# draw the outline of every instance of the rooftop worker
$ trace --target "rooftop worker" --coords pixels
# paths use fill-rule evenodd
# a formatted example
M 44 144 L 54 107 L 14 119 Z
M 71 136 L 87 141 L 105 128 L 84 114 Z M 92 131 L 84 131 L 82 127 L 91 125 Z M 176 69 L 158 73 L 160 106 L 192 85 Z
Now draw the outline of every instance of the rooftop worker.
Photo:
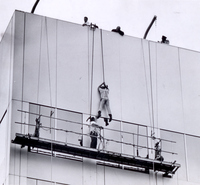
M 161 156 L 161 152 L 160 141 L 158 141 L 155 145 L 155 159 L 160 161 L 164 161 L 164 159 L 162 155 Z
M 90 28 L 95 30 L 95 29 L 99 27 L 95 24 L 92 24 L 91 22 L 90 27 Z
M 112 32 L 116 32 L 120 34 L 122 37 L 124 34 L 123 30 L 122 32 L 120 26 L 116 26 L 118 27 L 116 29 L 112 29 Z
M 88 21 L 88 17 L 85 16 L 84 19 L 84 24 L 81 26 L 89 26 L 90 24 Z
M 98 88 L 98 89 L 100 96 L 100 101 L 99 108 L 98 112 L 97 119 L 101 117 L 101 114 L 103 107 L 106 107 L 108 115 L 109 115 L 109 122 L 113 121 L 112 120 L 112 115 L 110 107 L 109 99 L 108 94 L 109 94 L 109 90 L 108 85 L 104 84 L 106 83 L 104 81 Z M 106 126 L 110 124 L 108 124 L 108 119 L 106 118 L 103 120 L 106 122 Z
M 169 39 L 168 41 L 166 36 L 162 36 L 162 40 L 161 43 L 169 44 Z

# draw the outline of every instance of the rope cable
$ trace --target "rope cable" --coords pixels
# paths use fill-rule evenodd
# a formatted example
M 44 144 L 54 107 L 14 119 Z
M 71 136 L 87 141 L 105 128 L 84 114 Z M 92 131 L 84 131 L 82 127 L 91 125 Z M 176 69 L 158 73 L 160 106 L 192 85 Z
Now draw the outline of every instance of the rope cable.
M 153 91 L 152 76 L 152 69 L 151 62 L 150 47 L 150 42 L 148 42 L 148 47 L 149 45 L 148 49 L 149 47 L 149 62 L 150 76 L 150 83 L 151 97 L 151 104 L 152 108 L 151 106 L 152 110 L 152 117 L 153 131 L 153 135 L 155 131 L 154 128 L 155 130 L 154 121 L 154 110 L 153 95 Z
M 150 44 L 148 41 L 149 57 L 149 67 L 150 71 L 149 69 L 150 75 L 150 93 L 151 93 L 149 96 L 148 89 L 147 76 L 146 72 L 146 68 L 144 54 L 144 49 L 142 39 L 141 42 L 142 46 L 143 60 L 144 64 L 145 78 L 146 83 L 147 97 L 149 111 L 150 125 L 153 125 L 153 133 L 151 130 L 151 134 L 150 137 L 151 139 L 154 134 L 154 115 L 153 108 L 154 110 L 153 101 L 153 97 L 152 82 L 152 77 L 151 62 L 150 48 Z M 155 165 L 154 167 L 154 161 L 153 164 L 153 171 L 154 169 Z M 150 100 L 151 98 L 151 104 L 150 102 L 149 98 Z M 153 176 L 154 178 L 154 173 Z
M 88 46 L 88 54 L 87 52 L 88 57 L 87 55 L 88 59 L 87 58 L 88 62 L 88 101 L 90 97 L 90 77 L 89 79 L 90 75 L 90 41 L 89 43 L 90 39 L 89 35 L 90 31 L 89 33 L 89 27 L 87 27 L 87 36 L 88 40 L 87 38 Z M 88 110 L 90 110 L 90 103 L 88 103 Z
M 38 69 L 39 67 L 38 72 L 38 80 L 37 95 L 37 105 L 39 101 L 39 96 L 40 82 L 40 70 L 41 56 L 41 51 L 42 47 L 41 49 L 42 45 L 42 30 L 43 20 L 41 20 L 41 25 L 40 40 L 39 55 L 39 60 Z
M 47 22 L 47 18 L 45 16 L 45 25 L 46 37 L 47 51 L 47 55 L 48 69 L 49 84 L 50 96 L 50 104 L 52 107 L 52 100 L 51 85 L 51 81 L 50 66 L 50 62 L 49 57 L 50 59 L 49 54 L 49 44 L 48 40 L 49 36 L 48 38 Z
M 181 93 L 181 97 L 182 109 L 183 121 L 184 119 L 184 106 L 183 101 L 184 103 L 183 98 L 183 92 L 182 79 L 181 68 L 180 55 L 180 50 L 178 47 L 178 54 L 179 68 L 180 84 Z
M 94 66 L 94 30 L 93 28 L 93 32 L 92 47 L 92 63 L 91 78 L 91 92 L 90 96 L 91 94 L 90 105 L 90 117 L 92 113 L 92 103 L 93 95 L 92 97 L 93 92 L 92 94 L 93 86 L 93 72 L 94 68 L 93 70 Z
M 105 74 L 104 63 L 104 59 L 103 46 L 103 36 L 102 29 L 100 29 L 101 39 L 101 48 L 102 60 L 102 64 L 103 78 L 103 82 L 105 82 Z
M 157 56 L 157 43 L 156 45 L 156 52 L 155 50 L 156 54 L 155 52 L 156 58 L 156 109 L 157 107 L 156 112 L 156 123 L 157 123 L 156 127 L 158 128 L 158 69 Z
M 47 17 L 45 17 L 45 27 L 46 37 L 46 41 L 47 57 L 48 73 L 49 90 L 50 96 L 50 105 L 52 108 L 52 100 L 51 85 L 51 80 L 50 67 L 49 52 L 49 44 L 48 40 L 49 36 L 48 38 L 47 21 Z M 51 140 L 53 140 L 53 134 L 51 130 L 52 130 L 52 118 L 51 120 L 53 113 L 52 109 L 51 107 L 50 116 L 50 126 L 49 130 L 51 135 Z M 53 148 L 52 148 L 53 146 L 51 141 L 51 153 L 52 151 L 51 160 L 51 182 L 52 180 L 52 162 Z
M 51 77 L 50 68 L 50 64 L 49 49 L 49 45 L 48 38 L 49 40 L 48 31 L 47 19 L 45 16 L 45 28 L 46 36 L 46 40 L 47 48 L 46 46 L 47 50 L 47 58 L 48 72 L 48 76 L 49 88 L 50 102 L 50 106 L 52 107 L 52 94 L 51 89 L 52 91 L 51 84 Z M 50 134 L 51 132 L 52 122 L 51 118 L 54 113 L 55 112 L 51 110 L 53 109 L 51 108 L 50 115 Z
M 153 130 L 151 134 L 152 137 L 155 137 L 155 132 L 154 117 L 154 103 L 153 99 L 154 101 L 153 96 L 153 87 L 152 74 L 152 70 L 151 57 L 150 48 L 151 50 L 150 46 L 150 42 L 148 42 L 149 56 L 149 64 L 150 78 L 150 82 L 151 98 L 151 108 L 152 122 Z M 156 174 L 153 173 L 153 179 L 155 180 L 155 184 L 157 184 L 157 181 Z M 155 158 L 153 161 L 153 171 L 155 171 Z M 154 139 L 154 143 L 155 145 L 155 141 Z
M 151 110 L 150 106 L 150 103 L 148 89 L 148 84 L 147 80 L 146 67 L 145 62 L 144 49 L 143 42 L 141 38 L 142 53 L 144 68 L 145 77 L 146 87 L 147 96 L 148 108 L 150 123 L 151 126 L 152 124 L 151 113 L 150 108 Z

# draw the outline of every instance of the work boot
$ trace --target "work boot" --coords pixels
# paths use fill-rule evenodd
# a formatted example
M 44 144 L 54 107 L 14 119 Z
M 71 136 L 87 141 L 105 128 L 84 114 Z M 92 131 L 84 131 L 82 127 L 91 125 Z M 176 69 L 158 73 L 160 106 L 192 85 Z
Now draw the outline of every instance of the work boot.
M 101 111 L 98 111 L 97 119 L 101 117 Z
M 104 118 L 105 125 L 108 126 L 109 125 L 108 120 L 108 118 Z
M 109 121 L 110 123 L 112 120 L 112 114 L 109 114 L 109 118 L 110 116 Z

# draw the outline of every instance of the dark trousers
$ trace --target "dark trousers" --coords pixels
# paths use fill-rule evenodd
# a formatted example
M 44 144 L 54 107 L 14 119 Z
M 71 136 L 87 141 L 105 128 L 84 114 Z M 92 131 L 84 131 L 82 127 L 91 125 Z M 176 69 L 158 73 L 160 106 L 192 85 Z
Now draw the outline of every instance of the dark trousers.
M 91 139 L 90 148 L 95 148 L 96 150 L 97 144 L 97 139 L 98 133 L 94 131 L 91 131 L 90 134 Z

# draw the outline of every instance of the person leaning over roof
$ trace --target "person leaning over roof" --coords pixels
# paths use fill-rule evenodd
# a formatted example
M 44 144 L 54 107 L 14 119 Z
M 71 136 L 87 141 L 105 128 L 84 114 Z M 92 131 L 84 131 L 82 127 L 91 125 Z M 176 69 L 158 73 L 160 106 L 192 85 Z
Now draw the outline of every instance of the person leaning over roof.
M 116 26 L 118 27 L 116 29 L 112 29 L 112 33 L 113 32 L 119 33 L 122 37 L 124 34 L 123 30 L 122 32 L 120 26 Z
M 84 24 L 81 25 L 84 26 L 90 26 L 90 23 L 88 21 L 88 17 L 84 17 Z
M 90 28 L 95 30 L 95 29 L 99 27 L 95 24 L 91 23 L 88 22 L 88 17 L 84 17 L 84 24 L 81 25 L 84 26 L 89 26 Z
M 101 117 L 101 113 L 104 106 L 106 107 L 109 117 L 110 117 L 109 122 L 113 121 L 112 120 L 112 115 L 110 107 L 109 99 L 108 94 L 109 94 L 109 90 L 108 85 L 107 85 L 103 82 L 98 88 L 98 89 L 100 96 L 100 101 L 98 114 L 97 119 Z M 106 123 L 106 127 L 108 124 L 108 119 L 106 118 L 104 120 Z
M 168 41 L 166 36 L 162 36 L 162 38 L 161 43 L 168 44 L 169 44 L 169 39 Z

